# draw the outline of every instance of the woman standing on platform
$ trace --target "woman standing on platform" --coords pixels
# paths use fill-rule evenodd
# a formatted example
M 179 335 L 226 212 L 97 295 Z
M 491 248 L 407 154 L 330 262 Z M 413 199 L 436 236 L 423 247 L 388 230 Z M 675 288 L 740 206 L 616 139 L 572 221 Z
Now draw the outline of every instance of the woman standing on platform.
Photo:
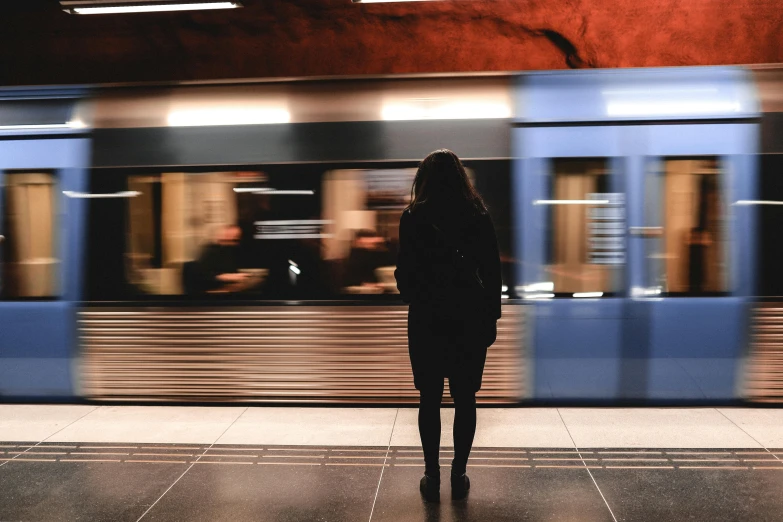
M 496 338 L 496 322 L 501 313 L 501 268 L 495 230 L 485 205 L 470 181 L 463 165 L 453 152 L 443 149 L 429 154 L 420 164 L 413 183 L 411 203 L 402 215 L 400 223 L 400 247 L 395 277 L 403 300 L 409 304 L 408 327 L 409 351 L 415 386 L 420 393 L 418 423 L 425 462 L 425 474 L 420 482 L 420 490 L 428 501 L 438 501 L 440 486 L 439 453 L 441 429 L 440 410 L 445 378 L 449 379 L 450 392 L 455 404 L 455 417 L 453 430 L 454 450 L 451 473 L 452 498 L 464 498 L 470 486 L 466 468 L 476 429 L 476 392 L 480 389 L 487 349 Z

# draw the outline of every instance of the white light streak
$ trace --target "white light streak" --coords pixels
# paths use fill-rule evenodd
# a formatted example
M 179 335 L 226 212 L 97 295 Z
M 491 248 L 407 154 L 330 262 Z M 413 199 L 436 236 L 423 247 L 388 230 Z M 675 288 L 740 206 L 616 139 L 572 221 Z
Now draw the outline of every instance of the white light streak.
M 662 287 L 654 287 L 650 288 L 638 287 L 632 287 L 631 292 L 632 297 L 642 297 L 657 296 L 661 295 L 662 291 Z
M 538 294 L 533 294 L 525 295 L 525 299 L 547 299 L 554 298 L 556 294 L 552 293 L 542 293 Z
M 285 195 L 314 195 L 314 190 L 281 190 L 270 188 L 235 188 L 232 190 L 236 193 L 268 194 Z
M 239 188 L 233 188 L 234 193 L 258 193 L 267 192 L 275 189 L 257 187 L 243 187 Z
M 732 204 L 738 206 L 762 205 L 783 205 L 783 201 L 765 200 L 739 200 Z
M 574 293 L 573 296 L 575 298 L 596 298 L 601 297 L 603 296 L 603 292 L 580 292 L 578 293 Z
M 78 120 L 73 120 L 66 123 L 42 124 L 32 124 L 10 125 L 0 125 L 0 131 L 6 130 L 10 130 L 14 131 L 19 130 L 41 130 L 78 129 L 87 128 L 83 121 L 76 119 Z
M 253 192 L 259 194 L 266 194 L 287 195 L 314 195 L 314 190 L 269 190 L 271 191 Z
M 554 292 L 554 282 L 540 282 L 538 283 L 533 283 L 522 287 L 523 292 Z
M 175 4 L 139 5 L 112 6 L 94 7 L 78 7 L 63 9 L 67 12 L 81 15 L 110 14 L 144 13 L 157 12 L 180 11 L 211 10 L 224 9 L 232 9 L 242 7 L 237 2 L 222 2 L 185 3 Z
M 209 109 L 175 110 L 169 113 L 167 120 L 169 126 L 174 127 L 203 126 L 242 125 L 273 124 L 290 123 L 291 115 L 287 109 L 281 108 L 213 108 Z
M 113 193 L 85 193 L 70 191 L 63 191 L 63 194 L 71 198 L 93 199 L 102 198 L 129 198 L 136 197 L 142 194 L 142 192 L 136 191 L 125 191 Z
M 534 200 L 532 205 L 607 205 L 611 202 L 608 200 Z

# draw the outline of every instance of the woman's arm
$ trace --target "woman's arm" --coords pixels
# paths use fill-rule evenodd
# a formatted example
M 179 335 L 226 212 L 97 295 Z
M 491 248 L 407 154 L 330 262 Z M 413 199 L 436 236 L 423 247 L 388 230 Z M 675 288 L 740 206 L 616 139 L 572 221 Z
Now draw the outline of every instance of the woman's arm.
M 411 299 L 412 285 L 414 277 L 413 271 L 414 267 L 414 250 L 413 245 L 411 217 L 410 212 L 406 210 L 402 215 L 400 220 L 399 237 L 399 246 L 397 262 L 397 266 L 394 273 L 397 283 L 397 287 L 404 302 L 410 303 Z

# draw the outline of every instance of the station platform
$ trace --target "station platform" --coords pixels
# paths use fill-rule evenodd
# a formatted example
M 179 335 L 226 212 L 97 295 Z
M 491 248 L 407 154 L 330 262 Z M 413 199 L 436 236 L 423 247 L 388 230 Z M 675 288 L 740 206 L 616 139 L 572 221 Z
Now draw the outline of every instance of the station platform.
M 479 408 L 476 439 L 468 470 L 472 486 L 467 500 L 452 501 L 448 483 L 453 409 L 443 408 L 441 503 L 425 503 L 417 490 L 423 467 L 414 408 L 110 406 L 78 405 L 0 405 L 0 521 L 364 521 L 542 521 L 783 521 L 783 408 Z

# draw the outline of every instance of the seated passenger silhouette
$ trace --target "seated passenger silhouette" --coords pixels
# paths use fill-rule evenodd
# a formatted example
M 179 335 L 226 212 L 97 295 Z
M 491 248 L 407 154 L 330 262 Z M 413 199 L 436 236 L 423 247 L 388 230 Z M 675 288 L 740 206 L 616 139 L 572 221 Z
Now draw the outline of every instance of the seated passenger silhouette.
M 245 289 L 248 274 L 239 272 L 238 257 L 238 247 L 241 236 L 241 229 L 235 225 L 225 225 L 218 233 L 215 242 L 204 247 L 196 264 L 200 290 L 211 293 L 227 293 L 240 291 Z
M 440 488 L 439 449 L 441 431 L 440 410 L 445 377 L 449 379 L 450 391 L 456 408 L 453 430 L 454 456 L 451 469 L 452 498 L 465 498 L 470 486 L 466 468 L 476 429 L 476 392 L 480 389 L 487 350 L 497 335 L 496 322 L 501 313 L 501 277 L 499 251 L 493 225 L 483 201 L 470 182 L 458 157 L 449 150 L 437 150 L 421 162 L 413 182 L 411 203 L 402 215 L 400 223 L 400 244 L 395 275 L 401 296 L 409 304 L 408 327 L 409 351 L 415 386 L 420 392 L 418 423 L 425 464 L 425 473 L 420 482 L 420 490 L 427 501 L 438 501 Z
M 345 286 L 351 291 L 356 292 L 379 293 L 383 292 L 383 287 L 377 277 L 375 270 L 388 264 L 387 257 L 388 251 L 385 240 L 373 231 L 369 230 L 359 230 L 356 234 L 346 266 L 345 274 Z

